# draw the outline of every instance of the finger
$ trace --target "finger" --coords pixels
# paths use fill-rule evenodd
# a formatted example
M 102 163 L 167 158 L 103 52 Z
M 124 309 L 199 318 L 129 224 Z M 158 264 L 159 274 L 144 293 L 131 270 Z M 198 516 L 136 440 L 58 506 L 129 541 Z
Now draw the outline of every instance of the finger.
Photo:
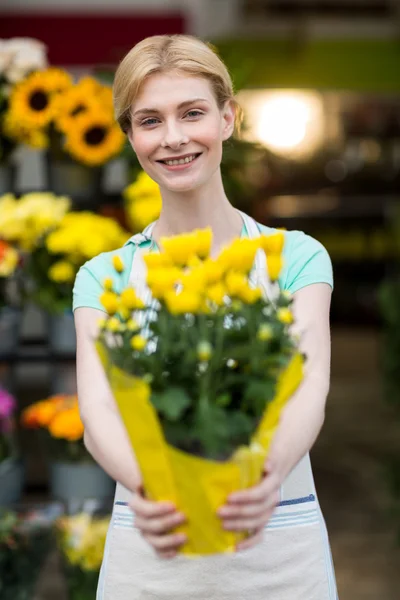
M 263 513 L 257 517 L 252 518 L 242 519 L 227 520 L 223 522 L 223 528 L 228 531 L 250 531 L 258 529 L 265 527 L 271 516 L 274 511 L 270 510 Z
M 166 552 L 158 551 L 156 552 L 157 556 L 162 559 L 171 559 L 177 556 L 177 551 L 173 550 L 174 551 L 164 551 Z
M 155 502 L 148 500 L 144 498 L 138 494 L 135 494 L 132 498 L 130 505 L 135 514 L 140 516 L 144 518 L 153 518 L 163 516 L 172 512 L 176 511 L 176 507 L 172 503 L 168 502 Z
M 249 517 L 254 517 L 265 511 L 276 507 L 280 499 L 280 494 L 278 490 L 274 490 L 269 496 L 263 498 L 263 501 L 249 504 L 239 504 L 225 505 L 218 510 L 218 514 L 221 518 L 226 519 Z
M 263 539 L 264 533 L 264 527 L 263 527 L 253 532 L 255 533 L 248 538 L 244 540 L 237 545 L 237 551 L 243 551 L 251 548 L 255 546 L 260 543 Z
M 187 539 L 185 534 L 177 534 L 163 535 L 159 536 L 151 534 L 146 534 L 142 537 L 157 551 L 162 552 L 168 552 L 177 550 L 185 543 Z
M 262 502 L 267 497 L 280 487 L 278 479 L 273 475 L 269 475 L 262 480 L 259 484 L 250 488 L 236 492 L 230 495 L 228 499 L 228 504 L 248 504 Z
M 156 534 L 164 534 L 185 522 L 185 517 L 182 513 L 175 512 L 174 513 L 159 517 L 151 518 L 145 518 L 136 515 L 135 524 L 138 529 L 145 533 Z

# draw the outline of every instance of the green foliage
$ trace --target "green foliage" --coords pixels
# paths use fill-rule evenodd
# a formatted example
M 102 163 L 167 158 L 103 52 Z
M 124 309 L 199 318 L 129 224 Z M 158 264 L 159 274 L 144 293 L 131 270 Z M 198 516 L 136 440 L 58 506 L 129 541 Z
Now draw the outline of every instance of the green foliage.
M 34 587 L 41 567 L 49 549 L 52 537 L 49 527 L 39 525 L 30 525 L 26 523 L 13 512 L 6 512 L 0 511 L 0 600 L 31 600 L 34 596 Z
M 170 314 L 162 301 L 157 308 L 157 318 L 149 322 L 149 334 L 148 351 L 131 351 L 130 344 L 132 334 L 140 332 L 122 331 L 117 335 L 117 344 L 107 344 L 107 334 L 103 333 L 100 338 L 107 350 L 109 362 L 134 375 L 141 377 L 150 382 L 152 393 L 151 400 L 158 413 L 166 439 L 170 444 L 191 453 L 216 459 L 226 458 L 239 446 L 248 444 L 259 423 L 267 405 L 274 397 L 278 377 L 293 356 L 295 345 L 288 326 L 277 319 L 277 313 L 266 300 L 260 299 L 254 304 L 226 305 L 223 309 L 205 314 Z M 207 342 L 211 348 L 209 360 L 201 360 L 198 355 L 198 342 Z M 258 332 L 261 325 L 270 326 L 271 336 L 268 340 L 259 339 Z M 291 299 L 281 293 L 278 302 L 279 306 L 285 308 L 291 306 Z

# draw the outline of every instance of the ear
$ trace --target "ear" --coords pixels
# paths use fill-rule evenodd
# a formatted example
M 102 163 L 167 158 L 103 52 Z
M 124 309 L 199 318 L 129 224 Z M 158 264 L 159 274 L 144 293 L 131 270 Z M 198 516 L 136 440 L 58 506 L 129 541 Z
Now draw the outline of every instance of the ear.
M 229 99 L 225 104 L 224 108 L 222 110 L 223 125 L 222 126 L 222 135 L 223 141 L 228 140 L 232 135 L 234 131 L 235 125 L 235 121 L 236 111 L 234 103 Z

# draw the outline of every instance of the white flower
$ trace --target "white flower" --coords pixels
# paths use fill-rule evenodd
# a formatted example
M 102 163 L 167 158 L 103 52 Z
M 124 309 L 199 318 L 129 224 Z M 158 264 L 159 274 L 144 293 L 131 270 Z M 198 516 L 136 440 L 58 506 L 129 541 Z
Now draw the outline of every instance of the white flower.
M 46 46 L 41 42 L 32 38 L 12 38 L 8 40 L 0 40 L 0 70 L 9 82 L 14 84 L 22 80 L 32 71 L 44 69 L 48 66 Z

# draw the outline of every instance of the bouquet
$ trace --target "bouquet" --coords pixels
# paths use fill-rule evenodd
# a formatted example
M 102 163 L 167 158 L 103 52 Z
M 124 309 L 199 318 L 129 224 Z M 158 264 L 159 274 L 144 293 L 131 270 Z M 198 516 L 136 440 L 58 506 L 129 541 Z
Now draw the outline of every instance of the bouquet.
M 22 426 L 28 429 L 38 430 L 44 433 L 45 442 L 50 448 L 52 458 L 56 460 L 66 460 L 69 462 L 80 462 L 91 459 L 84 446 L 83 439 L 84 428 L 80 416 L 77 396 L 57 395 L 35 403 L 23 410 L 21 417 Z
M 69 157 L 78 162 L 91 167 L 103 165 L 121 152 L 124 142 L 124 137 L 113 116 L 112 92 L 111 87 L 104 85 L 92 77 L 85 77 L 74 83 L 68 72 L 62 69 L 51 67 L 34 73 L 13 88 L 9 101 L 9 127 L 22 142 L 34 147 L 48 148 L 51 155 L 57 159 Z
M 9 103 L 13 88 L 25 79 L 33 72 L 39 69 L 43 69 L 47 66 L 46 51 L 45 45 L 36 39 L 26 38 L 14 38 L 10 39 L 0 39 L 0 163 L 5 163 L 11 155 L 19 141 L 18 131 L 12 123 L 10 119 Z
M 13 435 L 15 426 L 14 419 L 14 415 L 16 408 L 16 403 L 15 398 L 4 389 L 0 388 L 0 463 L 15 454 L 14 436 Z
M 108 315 L 101 323 L 97 346 L 142 473 L 146 493 L 149 498 L 172 501 L 187 517 L 188 523 L 180 529 L 189 536 L 183 552 L 193 554 L 233 551 L 238 541 L 247 535 L 223 531 L 216 512 L 232 491 L 254 485 L 260 480 L 272 438 L 283 407 L 301 381 L 303 358 L 298 350 L 298 341 L 290 331 L 293 320 L 290 295 L 274 287 L 274 298 L 266 299 L 254 279 L 253 265 L 257 253 L 265 253 L 270 279 L 276 281 L 282 266 L 283 233 L 258 238 L 236 240 L 215 259 L 209 258 L 212 236 L 211 230 L 199 230 L 162 241 L 162 252 L 146 254 L 147 284 L 152 294 L 142 297 L 131 287 L 118 294 L 114 291 L 112 277 L 105 280 L 101 301 Z M 124 268 L 119 255 L 114 255 L 114 265 L 117 271 Z
M 1 231 L 0 234 L 0 310 L 9 304 L 10 300 L 9 287 L 10 282 L 16 275 L 20 262 L 20 256 L 16 249 L 10 244 L 1 239 Z
M 56 524 L 58 546 L 62 556 L 70 600 L 91 600 L 95 595 L 105 544 L 106 537 L 109 524 L 109 517 L 99 516 L 94 516 L 86 512 L 75 515 L 62 517 Z

